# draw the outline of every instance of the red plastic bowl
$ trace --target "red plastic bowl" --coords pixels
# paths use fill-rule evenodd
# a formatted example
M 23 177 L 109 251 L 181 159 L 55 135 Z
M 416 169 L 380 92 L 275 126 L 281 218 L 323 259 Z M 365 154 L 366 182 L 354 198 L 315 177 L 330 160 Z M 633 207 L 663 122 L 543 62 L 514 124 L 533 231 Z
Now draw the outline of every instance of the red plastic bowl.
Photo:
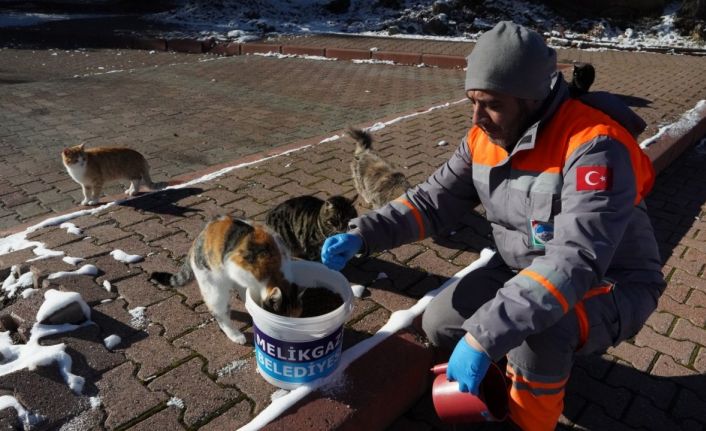
M 436 376 L 432 388 L 432 396 L 434 407 L 439 418 L 446 423 L 492 422 L 503 421 L 508 415 L 508 393 L 505 379 L 501 370 L 496 364 L 492 363 L 486 375 L 481 383 L 478 396 L 465 392 L 459 391 L 457 382 L 448 381 L 446 377 L 447 363 L 434 366 L 431 370 Z

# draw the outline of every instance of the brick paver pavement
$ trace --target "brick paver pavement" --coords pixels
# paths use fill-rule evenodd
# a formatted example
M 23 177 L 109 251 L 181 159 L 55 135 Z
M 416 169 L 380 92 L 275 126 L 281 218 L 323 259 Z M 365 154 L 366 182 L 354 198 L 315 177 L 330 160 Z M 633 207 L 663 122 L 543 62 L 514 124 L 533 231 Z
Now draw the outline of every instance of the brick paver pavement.
M 267 208 L 295 194 L 354 194 L 348 171 L 352 145 L 332 140 L 232 171 L 214 180 L 137 198 L 70 221 L 83 230 L 78 236 L 56 226 L 37 229 L 27 237 L 99 267 L 99 275 L 48 279 L 50 272 L 76 269 L 58 257 L 28 262 L 34 255 L 28 248 L 0 256 L 2 280 L 16 263 L 22 272 L 33 271 L 37 288 L 78 291 L 91 306 L 94 325 L 52 337 L 47 343 L 63 342 L 73 361 L 72 372 L 87 379 L 81 395 L 71 393 L 54 365 L 0 376 L 0 395 L 12 394 L 28 409 L 45 417 L 38 429 L 149 429 L 236 429 L 265 409 L 276 390 L 255 372 L 250 321 L 240 301 L 232 300 L 233 316 L 248 335 L 249 345 L 233 345 L 211 319 L 193 283 L 180 289 L 164 289 L 148 280 L 150 271 L 174 271 L 207 218 L 222 211 L 261 220 Z M 3 211 L 15 223 L 32 218 L 31 204 L 42 207 L 45 215 L 71 207 L 47 208 L 33 198 L 42 191 L 73 192 L 55 154 L 69 140 L 84 139 L 91 143 L 126 143 L 146 152 L 159 180 L 285 145 L 292 147 L 338 133 L 346 124 L 367 124 L 461 98 L 462 72 L 442 69 L 242 56 L 217 59 L 209 56 L 117 51 L 92 51 L 88 55 L 103 61 L 57 62 L 55 76 L 39 66 L 66 53 L 0 51 L 0 57 L 18 60 L 2 70 L 5 90 L 0 97 L 0 142 L 7 151 L 2 169 Z M 705 156 L 702 146 L 692 149 L 661 174 L 649 201 L 670 284 L 656 311 L 639 335 L 602 355 L 579 361 L 570 382 L 562 428 L 579 429 L 700 429 L 706 426 L 706 349 L 705 253 L 706 194 L 700 185 Z M 446 429 L 435 421 L 423 375 L 434 355 L 414 328 L 407 329 L 356 362 L 347 373 L 350 385 L 320 395 L 269 425 L 267 429 L 317 429 L 361 425 L 399 429 Z M 344 347 L 350 347 L 375 333 L 394 311 L 404 309 L 475 259 L 490 239 L 480 216 L 470 216 L 453 233 L 400 247 L 364 260 L 354 260 L 344 272 L 350 281 L 368 287 L 345 326 Z M 560 58 L 594 62 L 600 74 L 595 87 L 628 96 L 635 109 L 651 122 L 644 138 L 692 107 L 704 91 L 699 75 L 705 59 L 653 54 L 561 50 Z M 377 149 L 419 182 L 447 158 L 470 121 L 465 101 L 392 124 L 374 133 Z M 25 300 L 5 300 L 0 322 L 19 342 L 26 339 L 42 300 L 41 290 Z M 133 264 L 119 263 L 108 254 L 116 248 L 145 258 Z M 13 410 L 0 411 L 0 426 L 18 427 Z M 102 340 L 113 333 L 123 340 L 110 351 Z M 375 390 L 399 401 L 371 402 Z M 421 49 L 412 41 L 396 49 L 408 51 Z M 132 65 L 130 72 L 102 73 Z M 84 68 L 90 76 L 73 79 Z

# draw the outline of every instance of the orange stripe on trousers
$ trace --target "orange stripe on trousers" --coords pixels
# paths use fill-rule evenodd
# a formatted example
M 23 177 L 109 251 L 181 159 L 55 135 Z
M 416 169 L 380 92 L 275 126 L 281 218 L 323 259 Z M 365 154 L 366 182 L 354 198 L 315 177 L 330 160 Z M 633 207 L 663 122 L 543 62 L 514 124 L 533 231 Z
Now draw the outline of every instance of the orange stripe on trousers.
M 518 388 L 514 383 L 509 389 L 509 413 L 510 419 L 524 431 L 550 431 L 555 429 L 563 409 L 565 392 L 564 387 L 568 377 L 558 382 L 551 383 L 533 382 L 514 374 L 508 363 L 507 374 L 513 382 L 523 383 L 527 385 L 538 389 L 551 387 L 561 389 L 558 393 L 537 395 L 533 394 L 530 390 Z

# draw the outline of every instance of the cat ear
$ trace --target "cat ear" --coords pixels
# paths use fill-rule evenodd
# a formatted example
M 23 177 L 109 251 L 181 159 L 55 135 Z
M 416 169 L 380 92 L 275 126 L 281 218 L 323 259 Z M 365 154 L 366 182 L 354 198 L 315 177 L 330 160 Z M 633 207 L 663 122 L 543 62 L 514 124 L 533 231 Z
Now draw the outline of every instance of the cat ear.
M 82 143 L 78 145 L 78 148 L 83 151 L 85 146 L 85 143 Z

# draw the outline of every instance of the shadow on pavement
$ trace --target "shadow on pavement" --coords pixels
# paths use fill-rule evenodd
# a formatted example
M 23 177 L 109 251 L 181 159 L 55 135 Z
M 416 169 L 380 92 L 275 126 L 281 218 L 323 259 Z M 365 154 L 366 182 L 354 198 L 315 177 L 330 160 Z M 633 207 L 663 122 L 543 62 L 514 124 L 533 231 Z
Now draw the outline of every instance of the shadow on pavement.
M 191 213 L 199 212 L 201 210 L 175 204 L 186 198 L 202 193 L 203 189 L 195 187 L 185 187 L 187 188 L 169 189 L 136 197 L 121 203 L 120 206 L 129 207 L 135 209 L 163 215 L 167 215 L 179 217 L 185 217 Z

